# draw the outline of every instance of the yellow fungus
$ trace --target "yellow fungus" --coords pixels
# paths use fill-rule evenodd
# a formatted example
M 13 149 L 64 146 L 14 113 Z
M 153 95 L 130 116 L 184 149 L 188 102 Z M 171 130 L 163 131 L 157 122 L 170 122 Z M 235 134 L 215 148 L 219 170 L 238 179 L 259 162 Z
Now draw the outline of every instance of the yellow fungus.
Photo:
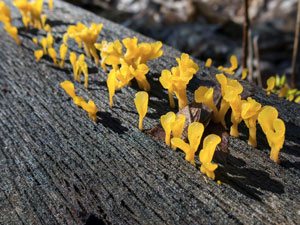
M 144 91 L 139 91 L 141 92 L 136 93 L 134 101 L 135 103 L 135 105 L 139 115 L 139 129 L 142 130 L 143 128 L 143 119 L 145 116 L 147 112 L 148 104 L 148 93 Z
M 215 178 L 214 170 L 215 171 L 219 165 L 211 163 L 217 145 L 221 142 L 221 138 L 218 136 L 214 134 L 210 134 L 204 139 L 203 144 L 203 148 L 200 152 L 199 157 L 201 163 L 201 169 L 200 167 L 201 172 L 205 174 L 210 178 L 214 180 Z
M 276 80 L 276 78 L 272 76 L 269 78 L 268 77 L 267 84 L 267 88 L 264 90 L 266 90 L 268 95 L 270 95 L 270 91 L 274 89 Z
M 214 104 L 213 95 L 213 88 L 209 88 L 204 86 L 200 86 L 194 93 L 194 97 L 196 102 L 199 103 L 203 103 L 210 107 L 213 111 L 213 121 L 215 122 L 219 121 L 218 116 L 218 112 L 217 108 Z
M 51 26 L 48 24 L 47 23 L 44 27 L 45 32 L 50 33 L 51 33 Z
M 48 48 L 53 48 L 53 44 L 54 40 L 53 36 L 49 33 L 47 36 L 47 44 Z
M 73 68 L 74 79 L 75 79 L 76 81 L 77 77 L 76 71 L 77 73 L 76 68 L 76 64 L 77 58 L 76 53 L 72 52 L 70 54 L 69 60 L 70 59 L 71 64 Z
M 67 80 L 65 81 L 60 83 L 60 84 L 62 87 L 71 98 L 73 98 L 77 95 L 75 95 L 75 91 L 74 84 L 71 82 Z
M 300 101 L 300 96 L 298 96 L 294 101 L 294 102 L 299 103 Z
M 42 15 L 41 16 L 41 26 L 44 27 L 45 27 L 46 22 L 47 18 L 47 16 L 48 15 L 44 14 Z
M 88 112 L 89 116 L 93 121 L 97 122 L 97 118 L 96 114 L 98 111 L 98 110 L 95 104 L 92 100 L 88 100 L 90 101 L 88 103 L 84 102 L 81 102 L 81 106 L 84 110 Z
M 209 58 L 206 60 L 205 67 L 209 67 L 207 68 L 211 67 L 212 61 L 212 60 L 213 59 Z
M 288 85 L 283 86 L 285 87 L 280 88 L 280 94 L 279 92 L 278 97 L 282 98 L 286 96 L 288 92 L 289 88 Z
M 9 23 L 6 23 L 4 28 L 7 33 L 16 41 L 18 45 L 21 45 L 21 43 L 18 37 L 18 29 L 16 27 L 12 27 Z
M 41 40 L 41 44 L 43 48 L 44 52 L 44 54 L 47 54 L 47 40 L 44 36 Z
M 81 23 L 77 23 L 76 27 L 75 25 L 69 27 L 67 31 L 69 37 L 75 39 L 76 42 L 77 40 L 77 43 L 82 42 L 84 43 L 84 48 L 86 53 L 89 58 L 93 57 L 96 64 L 97 66 L 99 63 L 99 57 L 96 51 L 95 44 L 97 40 L 98 36 L 102 29 L 103 24 L 98 24 L 92 23 L 90 27 L 86 27 L 85 25 Z
M 243 80 L 247 78 L 248 69 L 246 68 L 244 68 L 242 74 L 241 79 Z
M 73 99 L 74 104 L 78 107 L 82 107 L 83 103 L 86 103 L 84 99 L 83 98 L 79 96 L 75 96 Z
M 178 138 L 172 138 L 171 141 L 172 145 L 179 148 L 184 151 L 186 155 L 184 158 L 195 166 L 195 159 L 194 161 L 195 153 L 199 146 L 204 129 L 204 127 L 202 123 L 196 122 L 194 122 L 190 124 L 188 128 L 188 136 L 189 144 L 185 143 L 182 139 Z
M 34 43 L 38 45 L 39 44 L 37 38 L 35 37 L 33 37 L 32 40 Z
M 61 61 L 60 66 L 63 67 L 64 67 L 65 59 L 67 52 L 68 48 L 65 44 L 61 44 L 60 49 L 60 55 Z
M 177 115 L 175 121 L 171 123 L 171 127 L 173 138 L 180 138 L 182 134 L 184 127 L 185 123 L 185 119 L 186 119 L 185 115 L 181 114 Z M 175 150 L 176 150 L 176 146 L 171 145 L 173 146 L 171 147 Z
M 111 70 L 108 76 L 107 81 L 107 85 L 109 92 L 110 107 L 113 107 L 113 97 L 115 93 L 116 87 L 116 77 L 115 72 L 116 74 L 115 70 Z
M 57 65 L 57 57 L 56 59 L 57 55 L 57 54 L 54 48 L 50 48 L 49 47 L 48 52 L 53 61 L 55 65 L 56 67 Z
M 247 101 L 242 101 L 241 112 L 241 116 L 243 120 L 244 120 L 246 125 L 249 129 L 249 135 L 248 144 L 253 146 L 255 147 L 257 146 L 256 137 L 256 121 L 261 108 L 261 104 L 257 102 L 253 99 L 250 96 L 249 98 L 248 96 Z
M 172 71 L 164 70 L 163 70 L 159 79 L 160 82 L 165 89 L 168 89 L 170 105 L 172 107 L 176 106 L 175 105 L 173 98 L 173 94 L 174 92 L 177 98 L 178 98 L 178 102 L 179 108 L 180 109 L 184 108 L 187 105 L 188 101 L 186 94 L 186 89 L 187 85 L 194 75 L 198 70 L 198 64 L 194 63 L 192 59 L 190 59 L 188 54 L 183 53 L 180 58 L 176 59 L 178 63 L 178 67 L 174 67 L 170 70 Z
M 53 11 L 53 0 L 49 0 L 48 2 L 48 6 L 51 11 Z
M 65 33 L 63 36 L 63 45 L 64 43 L 67 47 L 68 33 Z
M 220 179 L 219 181 L 218 179 L 217 182 L 220 186 L 221 182 Z
M 270 158 L 274 161 L 278 163 L 279 163 L 279 160 L 278 155 L 280 150 L 283 146 L 283 145 L 285 138 L 285 126 L 284 122 L 280 119 L 278 119 L 278 112 L 275 107 L 269 106 L 264 106 L 258 116 L 258 121 L 263 131 L 266 135 L 269 145 L 271 148 Z
M 3 1 L 1 1 L 0 4 L 0 21 L 4 23 L 5 24 L 11 24 L 11 16 L 10 9 L 7 7 Z
M 230 75 L 233 75 L 234 74 L 234 70 L 236 70 L 238 66 L 238 64 L 237 57 L 234 55 L 232 55 L 230 59 L 231 67 L 229 68 L 225 68 L 221 66 L 218 67 L 218 69 Z
M 43 55 L 44 55 L 43 50 L 37 50 L 33 52 L 35 53 L 34 54 L 36 58 L 37 62 L 39 62 Z
M 173 112 L 168 112 L 168 113 L 160 117 L 161 123 L 162 126 L 165 132 L 165 142 L 169 147 L 170 145 L 171 128 L 172 123 L 175 121 L 176 117 L 175 113 Z

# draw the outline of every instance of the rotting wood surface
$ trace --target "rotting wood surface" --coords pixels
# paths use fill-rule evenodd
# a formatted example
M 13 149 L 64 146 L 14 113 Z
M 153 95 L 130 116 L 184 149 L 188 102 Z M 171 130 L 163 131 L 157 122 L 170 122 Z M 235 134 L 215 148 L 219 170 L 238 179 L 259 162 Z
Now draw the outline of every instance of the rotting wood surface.
M 7 0 L 4 0 L 12 10 L 14 22 L 19 28 L 19 35 L 23 45 L 19 46 L 0 27 L 0 186 L 0 224 L 79 224 L 95 222 L 109 224 L 252 224 L 256 223 L 275 224 L 297 224 L 300 220 L 300 106 L 265 94 L 263 90 L 249 85 L 243 82 L 246 90 L 253 88 L 254 98 L 263 104 L 273 105 L 278 109 L 279 115 L 286 123 L 286 141 L 283 149 L 280 153 L 281 164 L 274 164 L 269 158 L 269 148 L 265 137 L 259 127 L 258 132 L 258 148 L 253 148 L 247 144 L 248 132 L 244 124 L 240 126 L 240 139 L 231 137 L 229 141 L 230 154 L 225 165 L 220 164 L 216 172 L 216 180 L 220 180 L 222 184 L 204 178 L 199 169 L 199 160 L 196 156 L 197 169 L 186 161 L 182 152 L 173 150 L 144 132 L 137 130 L 138 118 L 133 101 L 137 89 L 136 85 L 120 89 L 114 97 L 114 107 L 110 109 L 106 84 L 107 73 L 89 61 L 89 90 L 85 89 L 82 84 L 75 83 L 76 94 L 94 101 L 99 110 L 98 116 L 99 122 L 95 124 L 83 110 L 76 107 L 60 86 L 60 82 L 73 79 L 70 63 L 66 61 L 66 69 L 55 68 L 50 58 L 44 58 L 37 64 L 32 51 L 38 49 L 31 39 L 37 33 L 33 30 L 25 31 L 21 24 L 20 16 Z M 54 12 L 46 11 L 56 42 L 53 46 L 58 50 L 58 44 L 68 25 L 73 24 L 79 21 L 89 24 L 93 22 L 105 24 L 98 40 L 113 40 L 136 36 L 141 40 L 154 41 L 81 9 L 59 1 L 54 1 Z M 164 56 L 149 63 L 150 71 L 147 77 L 151 85 L 149 108 L 144 124 L 144 129 L 149 129 L 159 122 L 160 116 L 170 110 L 167 93 L 158 82 L 161 70 L 177 65 L 175 59 L 181 53 L 164 45 Z M 198 85 L 216 85 L 213 76 L 217 70 L 204 68 L 203 62 L 198 62 L 200 69 L 189 88 L 189 98 Z M 71 51 L 82 52 L 75 44 L 70 44 Z

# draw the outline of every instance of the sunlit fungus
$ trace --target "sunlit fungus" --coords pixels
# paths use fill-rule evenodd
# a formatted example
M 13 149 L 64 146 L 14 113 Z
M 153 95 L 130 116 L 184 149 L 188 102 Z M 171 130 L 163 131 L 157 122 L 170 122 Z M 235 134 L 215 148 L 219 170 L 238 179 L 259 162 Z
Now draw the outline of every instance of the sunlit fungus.
M 212 59 L 210 58 L 209 58 L 206 60 L 205 67 L 209 67 L 207 68 L 211 67 L 212 63 Z
M 145 116 L 147 112 L 148 106 L 148 93 L 144 91 L 139 91 L 141 92 L 137 92 L 135 96 L 134 102 L 139 115 L 139 129 L 142 130 L 143 128 L 143 119 Z
M 10 10 L 5 4 L 2 0 L 0 3 L 0 22 L 3 22 L 5 24 L 11 24 L 11 15 Z
M 286 96 L 289 90 L 289 86 L 287 84 L 285 85 L 281 88 L 280 89 L 278 96 L 278 97 L 282 98 Z
M 73 99 L 74 104 L 78 107 L 82 107 L 83 104 L 86 103 L 84 99 L 83 98 L 79 96 L 75 96 Z
M 49 0 L 48 2 L 48 6 L 51 11 L 53 11 L 53 0 Z
M 75 91 L 74 84 L 71 82 L 67 80 L 65 81 L 60 83 L 60 84 L 62 87 L 71 98 L 73 98 L 77 95 L 75 95 Z
M 37 0 L 29 2 L 26 0 L 14 0 L 13 3 L 20 11 L 25 27 L 29 24 L 35 28 L 38 29 L 42 29 L 43 27 L 42 19 L 41 17 L 43 2 L 43 0 Z
M 171 128 L 172 123 L 175 121 L 176 117 L 175 113 L 173 112 L 168 112 L 168 113 L 160 117 L 161 123 L 162 126 L 165 132 L 165 142 L 169 147 L 170 145 Z
M 257 102 L 253 99 L 250 96 L 249 98 L 248 96 L 247 101 L 242 101 L 242 103 L 241 116 L 244 121 L 246 125 L 249 129 L 249 135 L 248 144 L 254 146 L 255 148 L 257 144 L 256 139 L 256 121 L 261 108 L 261 104 Z
M 43 29 L 45 30 L 45 32 L 50 34 L 51 32 L 51 26 L 48 24 L 46 24 Z
M 184 158 L 195 166 L 195 162 L 194 157 L 195 159 L 195 153 L 197 150 L 199 146 L 204 129 L 204 127 L 202 123 L 196 122 L 194 122 L 190 124 L 188 128 L 188 136 L 189 144 L 184 142 L 182 139 L 178 138 L 172 138 L 171 141 L 172 145 L 184 151 L 186 155 Z
M 182 134 L 184 127 L 186 118 L 185 115 L 181 114 L 179 114 L 178 116 L 177 114 L 175 121 L 171 123 L 171 129 L 173 138 L 180 138 Z M 172 145 L 173 149 L 176 150 L 176 147 Z
M 19 46 L 21 43 L 18 37 L 18 29 L 16 27 L 12 27 L 9 23 L 7 23 L 4 28 L 7 33 L 16 41 Z
M 36 58 L 37 62 L 39 62 L 43 55 L 44 55 L 43 50 L 36 50 L 35 49 L 34 54 Z
M 76 80 L 77 78 L 76 70 L 76 66 L 77 56 L 75 52 L 70 52 L 70 56 L 69 59 L 73 68 L 74 79 Z
M 44 36 L 41 40 L 41 44 L 43 48 L 44 52 L 44 54 L 47 54 L 47 40 Z
M 65 44 L 61 44 L 60 49 L 60 56 L 61 60 L 60 65 L 62 67 L 64 67 L 65 59 L 67 52 L 68 48 Z
M 274 89 L 275 85 L 276 78 L 272 76 L 269 78 L 268 77 L 267 84 L 267 88 L 264 90 L 266 90 L 268 95 L 270 94 L 270 91 Z
M 201 172 L 205 174 L 210 178 L 214 180 L 215 178 L 215 176 L 214 172 L 218 167 L 218 165 L 216 164 L 211 163 L 217 145 L 221 142 L 221 138 L 218 136 L 214 134 L 210 134 L 204 139 L 203 144 L 203 148 L 200 152 L 199 157 L 201 163 L 201 169 L 200 167 Z
M 244 68 L 242 74 L 241 79 L 243 80 L 247 78 L 248 70 L 247 68 Z
M 54 48 L 49 48 L 48 51 L 49 55 L 52 59 L 56 67 L 57 65 L 57 54 Z
M 32 40 L 37 46 L 39 43 L 36 37 L 33 37 Z
M 173 98 L 173 94 L 174 92 L 177 98 L 178 98 L 178 102 L 179 108 L 180 109 L 184 108 L 187 105 L 188 101 L 186 93 L 186 88 L 189 82 L 193 77 L 194 75 L 198 70 L 198 64 L 194 63 L 192 59 L 190 59 L 188 54 L 182 53 L 181 58 L 177 58 L 178 66 L 171 69 L 171 71 L 165 70 L 163 70 L 159 79 L 160 82 L 165 89 L 168 89 L 168 92 L 170 104 L 171 107 L 175 107 L 175 103 Z
M 237 57 L 234 55 L 233 54 L 230 58 L 231 67 L 227 68 L 222 67 L 224 66 L 219 66 L 218 69 L 230 75 L 232 75 L 236 72 L 233 72 L 237 69 L 238 65 Z
M 99 63 L 99 57 L 96 51 L 94 44 L 97 42 L 98 36 L 101 31 L 103 24 L 100 24 L 92 23 L 90 27 L 88 27 L 81 23 L 77 23 L 77 26 L 73 25 L 69 26 L 67 32 L 69 37 L 74 39 L 79 43 L 84 42 L 84 49 L 86 54 L 89 58 L 93 57 L 96 64 L 97 66 Z M 81 48 L 80 43 L 79 45 Z
M 263 131 L 266 135 L 269 145 L 271 148 L 270 158 L 274 161 L 278 163 L 279 163 L 279 160 L 278 155 L 280 150 L 283 146 L 283 145 L 285 138 L 285 127 L 284 122 L 280 119 L 278 119 L 278 112 L 275 107 L 269 106 L 264 106 L 258 116 L 258 121 Z
M 88 100 L 90 101 L 87 104 L 84 100 L 84 102 L 81 102 L 81 106 L 84 110 L 88 112 L 89 116 L 93 121 L 97 122 L 97 118 L 96 114 L 98 111 L 98 110 L 95 104 L 92 100 Z
M 52 35 L 49 33 L 47 36 L 47 44 L 48 48 L 52 48 L 53 46 L 54 39 Z

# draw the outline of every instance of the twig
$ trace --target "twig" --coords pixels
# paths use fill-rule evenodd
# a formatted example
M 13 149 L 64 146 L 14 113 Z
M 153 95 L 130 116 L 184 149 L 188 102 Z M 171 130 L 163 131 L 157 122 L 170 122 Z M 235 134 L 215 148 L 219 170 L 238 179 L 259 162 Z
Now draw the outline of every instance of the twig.
M 248 54 L 248 81 L 252 83 L 253 81 L 253 53 L 252 38 L 252 34 L 251 29 L 248 29 L 248 51 L 249 49 Z
M 258 36 L 255 36 L 253 39 L 254 52 L 256 63 L 257 78 L 258 86 L 261 87 L 262 87 L 261 71 L 260 70 L 260 58 L 259 53 L 258 40 Z
M 296 62 L 298 51 L 299 40 L 300 24 L 300 0 L 298 2 L 298 7 L 297 18 L 296 27 L 294 43 L 293 51 L 292 68 L 291 84 L 292 88 L 295 88 L 295 80 L 296 66 Z
M 247 68 L 247 64 L 248 46 L 248 33 L 249 25 L 248 8 L 248 0 L 244 0 L 243 2 L 244 10 L 244 16 L 243 33 L 243 49 L 242 62 L 242 66 L 243 68 Z

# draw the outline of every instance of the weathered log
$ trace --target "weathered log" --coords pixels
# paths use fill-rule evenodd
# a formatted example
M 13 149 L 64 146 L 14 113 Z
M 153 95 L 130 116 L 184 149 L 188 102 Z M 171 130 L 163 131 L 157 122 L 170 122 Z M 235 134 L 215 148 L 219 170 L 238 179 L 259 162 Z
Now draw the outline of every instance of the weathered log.
M 162 142 L 154 140 L 148 133 L 137 130 L 138 118 L 133 101 L 138 85 L 122 88 L 114 97 L 115 106 L 110 109 L 106 81 L 107 73 L 94 65 L 92 61 L 88 61 L 90 74 L 89 88 L 85 89 L 82 84 L 75 83 L 76 93 L 84 98 L 93 100 L 99 109 L 98 123 L 93 122 L 83 110 L 76 107 L 60 86 L 60 82 L 67 80 L 73 81 L 72 69 L 67 61 L 65 70 L 54 67 L 50 58 L 45 57 L 37 64 L 32 51 L 38 47 L 30 39 L 38 33 L 30 28 L 27 32 L 21 24 L 20 14 L 14 9 L 9 0 L 4 0 L 12 10 L 14 22 L 19 28 L 19 34 L 22 45 L 18 46 L 0 26 L 0 197 L 0 224 L 90 224 L 94 223 L 103 224 L 255 224 L 297 224 L 300 220 L 300 128 L 299 105 L 280 99 L 273 95 L 267 96 L 263 90 L 243 82 L 246 91 L 253 92 L 253 97 L 264 105 L 273 105 L 278 109 L 279 115 L 286 123 L 286 141 L 283 149 L 280 153 L 281 164 L 276 164 L 269 159 L 269 147 L 262 131 L 258 129 L 258 148 L 253 148 L 247 144 L 248 132 L 244 124 L 240 126 L 240 139 L 230 137 L 229 145 L 230 153 L 226 165 L 219 164 L 215 177 L 223 184 L 204 178 L 199 169 L 199 161 L 196 156 L 197 169 L 184 160 L 184 154 L 180 151 L 174 151 Z M 136 36 L 142 41 L 154 41 L 86 11 L 57 0 L 54 5 L 54 12 L 46 11 L 56 42 L 60 41 L 68 25 L 80 21 L 88 24 L 95 22 L 104 24 L 99 40 L 113 40 Z M 176 64 L 175 58 L 180 56 L 180 52 L 164 45 L 164 56 L 150 63 L 150 71 L 148 77 L 152 87 L 150 93 L 149 110 L 144 122 L 145 129 L 149 129 L 159 122 L 160 115 L 170 111 L 167 93 L 160 85 L 158 81 L 162 69 L 169 69 Z M 217 70 L 204 68 L 204 63 L 196 60 L 200 68 L 196 78 L 192 80 L 189 90 L 189 98 L 198 85 L 217 85 L 213 77 Z M 72 51 L 82 52 L 74 43 L 69 46 Z M 59 44 L 54 44 L 55 49 L 59 48 Z

